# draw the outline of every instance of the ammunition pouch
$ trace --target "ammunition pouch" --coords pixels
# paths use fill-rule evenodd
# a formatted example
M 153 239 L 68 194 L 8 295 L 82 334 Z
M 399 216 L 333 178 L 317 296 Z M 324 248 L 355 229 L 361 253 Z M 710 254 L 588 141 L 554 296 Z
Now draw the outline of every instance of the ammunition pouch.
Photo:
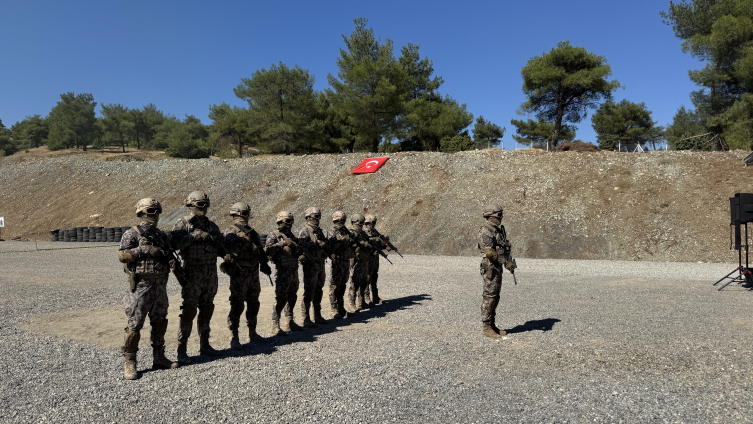
M 494 277 L 494 272 L 496 267 L 494 263 L 487 258 L 484 258 L 481 263 L 480 267 L 481 275 L 490 280 Z
M 137 278 L 134 272 L 132 272 L 127 270 L 125 271 L 128 275 L 129 289 L 131 293 L 134 293 L 136 289 L 138 282 Z

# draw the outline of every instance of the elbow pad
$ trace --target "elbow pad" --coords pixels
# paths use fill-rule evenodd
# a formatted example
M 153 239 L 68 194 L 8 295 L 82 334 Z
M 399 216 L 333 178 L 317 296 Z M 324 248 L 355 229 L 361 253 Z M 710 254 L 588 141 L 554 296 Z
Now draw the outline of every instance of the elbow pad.
M 128 263 L 133 262 L 136 260 L 135 259 L 129 250 L 121 250 L 123 251 L 118 251 L 118 258 L 121 263 Z
M 484 250 L 485 255 L 490 261 L 495 262 L 497 261 L 498 257 L 497 251 L 492 248 L 488 247 L 487 246 Z

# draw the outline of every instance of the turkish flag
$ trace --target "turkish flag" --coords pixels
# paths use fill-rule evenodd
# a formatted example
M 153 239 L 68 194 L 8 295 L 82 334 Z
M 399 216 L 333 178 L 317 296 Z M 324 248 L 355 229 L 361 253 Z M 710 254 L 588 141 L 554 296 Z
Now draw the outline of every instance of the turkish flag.
M 383 157 L 381 158 L 368 158 L 363 160 L 356 168 L 350 172 L 354 174 L 372 173 L 379 169 L 390 157 Z

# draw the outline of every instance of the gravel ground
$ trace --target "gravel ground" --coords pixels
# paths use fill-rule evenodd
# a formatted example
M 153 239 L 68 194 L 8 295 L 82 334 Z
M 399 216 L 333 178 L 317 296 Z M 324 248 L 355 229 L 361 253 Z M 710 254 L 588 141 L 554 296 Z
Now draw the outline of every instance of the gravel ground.
M 506 273 L 497 322 L 510 333 L 502 342 L 484 338 L 479 330 L 480 282 L 476 257 L 418 256 L 394 257 L 395 267 L 383 262 L 380 287 L 386 303 L 334 325 L 324 326 L 231 352 L 225 339 L 213 342 L 225 351 L 220 358 L 194 357 L 194 364 L 174 370 L 151 371 L 149 345 L 143 339 L 139 356 L 140 380 L 122 380 L 122 358 L 117 348 L 107 348 L 25 330 L 28 321 L 51 314 L 78 311 L 121 303 L 127 286 L 114 256 L 115 246 L 67 250 L 36 250 L 33 243 L 0 243 L 0 422 L 464 422 L 752 422 L 753 318 L 750 313 L 751 293 L 735 285 L 719 293 L 712 283 L 735 267 L 729 264 L 665 263 L 519 259 L 518 286 Z M 171 278 L 168 288 L 173 296 L 179 288 Z M 57 243 L 39 243 L 39 249 L 61 246 Z M 221 325 L 224 317 L 215 315 L 215 323 Z M 175 334 L 172 320 L 167 336 Z M 224 275 L 219 285 L 228 286 Z

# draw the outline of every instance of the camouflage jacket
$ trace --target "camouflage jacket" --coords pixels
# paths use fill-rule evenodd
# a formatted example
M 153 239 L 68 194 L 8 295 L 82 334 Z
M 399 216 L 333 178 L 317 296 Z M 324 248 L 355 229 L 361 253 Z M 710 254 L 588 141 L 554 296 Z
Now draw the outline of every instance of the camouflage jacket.
M 351 232 L 344 226 L 334 227 L 327 232 L 327 242 L 331 252 L 334 254 L 337 260 L 349 260 L 354 258 L 355 256 L 353 240 Z
M 298 264 L 298 248 L 293 246 L 286 246 L 285 241 L 289 239 L 297 243 L 297 239 L 290 229 L 286 227 L 282 230 L 276 230 L 268 234 L 266 240 L 265 251 L 268 256 L 273 262 L 278 270 L 290 268 L 297 268 Z
M 172 249 L 178 249 L 185 246 L 191 242 L 191 237 L 184 237 L 179 234 L 162 232 L 159 228 L 148 226 L 142 222 L 139 226 L 133 227 L 129 229 L 123 234 L 119 251 L 127 251 L 135 261 L 124 264 L 125 270 L 134 274 L 140 277 L 155 277 L 166 276 L 170 271 L 168 264 L 169 259 L 165 256 L 159 258 L 155 258 L 150 255 L 151 246 L 161 247 L 164 251 L 165 244 Z
M 488 223 L 480 227 L 478 238 L 478 247 L 481 251 L 483 257 L 484 255 L 484 248 L 491 248 L 497 252 L 500 257 L 509 256 L 510 252 L 510 242 L 507 240 L 506 231 L 502 224 L 498 227 Z
M 181 258 L 188 264 L 204 265 L 215 264 L 218 256 L 223 256 L 222 251 L 218 247 L 214 241 L 197 240 L 180 250 Z M 206 217 L 202 217 L 195 215 L 191 215 L 180 218 L 174 226 L 173 232 L 182 236 L 191 234 L 197 230 L 209 233 L 215 240 L 222 240 L 222 235 L 218 226 Z
M 317 226 L 315 227 L 307 224 L 300 230 L 298 237 L 298 242 L 301 247 L 308 250 L 311 255 L 319 261 L 324 261 L 327 257 L 327 251 L 326 238 L 321 228 Z
M 234 224 L 226 229 L 223 234 L 224 242 L 228 248 L 236 257 L 237 262 L 242 266 L 252 266 L 259 262 L 266 263 L 267 257 L 259 235 L 254 229 L 246 225 Z

